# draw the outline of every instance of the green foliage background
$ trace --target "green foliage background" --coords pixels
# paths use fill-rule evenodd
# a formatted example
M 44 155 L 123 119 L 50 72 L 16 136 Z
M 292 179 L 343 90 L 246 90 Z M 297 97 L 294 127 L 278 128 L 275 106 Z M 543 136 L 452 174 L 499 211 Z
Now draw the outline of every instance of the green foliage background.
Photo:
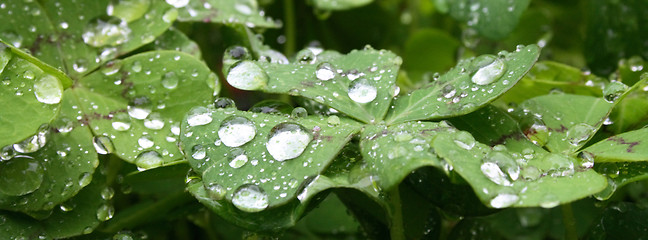
M 648 109 L 648 5 L 645 1 L 469 0 L 158 0 L 11 0 L 0 2 L 0 237 L 4 239 L 391 239 L 613 239 L 622 235 L 633 239 L 648 235 L 647 209 Z

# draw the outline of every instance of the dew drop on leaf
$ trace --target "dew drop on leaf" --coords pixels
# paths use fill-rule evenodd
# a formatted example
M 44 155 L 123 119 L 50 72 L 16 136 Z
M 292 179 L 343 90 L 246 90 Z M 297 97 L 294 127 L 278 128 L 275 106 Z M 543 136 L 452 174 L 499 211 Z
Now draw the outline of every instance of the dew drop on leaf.
M 225 119 L 222 123 L 218 131 L 218 135 L 222 142 L 224 144 L 229 147 L 238 147 L 243 145 L 249 142 L 255 137 L 256 133 L 256 128 L 253 122 L 248 119 L 244 117 L 237 116 L 233 116 Z
M 38 151 L 44 144 L 45 143 L 41 143 L 38 137 L 38 133 L 20 142 L 13 144 L 13 148 L 16 152 L 23 153 L 30 153 Z
M 621 82 L 617 81 L 613 81 L 608 84 L 607 84 L 603 90 L 603 94 L 604 98 L 607 102 L 613 102 L 617 100 L 628 88 L 628 86 Z
M 78 185 L 81 187 L 87 186 L 92 180 L 92 173 L 86 172 L 84 172 L 79 176 Z
M 154 130 L 158 130 L 162 129 L 165 125 L 164 121 L 161 116 L 160 113 L 154 112 L 155 113 L 151 113 L 144 121 L 144 126 L 149 129 Z
M 539 179 L 542 174 L 542 172 L 537 168 L 533 166 L 524 166 L 526 167 L 522 168 L 520 173 L 522 178 L 527 181 L 533 181 Z
M 34 93 L 38 101 L 47 104 L 58 104 L 61 100 L 62 95 L 63 91 L 63 87 L 57 78 L 51 75 L 46 75 L 37 80 L 34 84 Z
M 454 141 L 456 145 L 462 148 L 467 150 L 471 150 L 475 145 L 476 144 L 475 140 L 471 134 L 467 132 L 461 131 L 456 134 L 455 137 Z
M 278 161 L 283 161 L 299 157 L 306 148 L 313 138 L 312 134 L 301 125 L 290 123 L 281 123 L 271 129 L 266 147 L 271 156 Z
M 552 208 L 557 206 L 561 203 L 560 202 L 556 196 L 552 194 L 545 194 L 542 198 L 542 202 L 540 203 L 540 207 L 545 208 Z
M 210 123 L 212 120 L 211 113 L 209 109 L 204 107 L 193 107 L 189 112 L 187 116 L 187 121 L 190 127 L 191 126 L 195 126 L 204 125 Z
M 500 193 L 502 194 L 499 194 L 494 198 L 490 201 L 490 205 L 495 208 L 503 208 L 508 207 L 514 204 L 519 200 L 519 196 L 518 196 L 514 194 L 504 193 Z
M 308 113 L 306 109 L 302 107 L 297 107 L 293 109 L 291 113 L 291 118 L 295 119 L 299 118 L 303 118 L 308 116 Z
M 72 66 L 74 71 L 79 72 L 77 73 L 82 73 L 88 70 L 87 67 L 87 60 L 83 59 L 77 59 L 73 64 Z
M 179 79 L 175 72 L 167 72 L 163 77 L 161 81 L 162 86 L 167 89 L 171 90 L 177 88 L 179 81 Z
M 106 10 L 107 14 L 111 16 L 119 18 L 127 22 L 131 22 L 140 18 L 148 11 L 150 4 L 150 0 L 111 0 Z
M 256 90 L 263 89 L 267 84 L 269 78 L 266 72 L 254 62 L 248 60 L 244 60 L 239 62 L 235 64 L 230 68 L 226 78 L 228 83 L 232 86 L 239 89 L 246 90 Z
M 130 129 L 131 125 L 131 120 L 130 116 L 126 113 L 122 112 L 121 112 L 114 114 L 114 115 L 112 119 L 112 127 L 117 131 L 126 131 Z
M 268 197 L 264 190 L 258 186 L 249 184 L 240 187 L 236 190 L 233 196 L 232 201 L 233 205 L 239 209 L 246 212 L 258 212 L 263 210 L 267 208 L 269 204 Z
M 141 120 L 145 119 L 151 112 L 152 111 L 151 106 L 150 100 L 146 97 L 138 97 L 132 102 L 127 106 L 127 111 L 129 115 L 133 118 Z
M 12 145 L 8 145 L 3 147 L 0 150 L 0 160 L 9 160 L 15 156 L 16 155 L 16 151 L 14 149 Z
M 348 93 L 349 98 L 354 101 L 358 103 L 368 103 L 372 101 L 376 98 L 377 94 L 377 88 L 370 83 L 366 78 L 361 78 L 351 82 L 349 86 Z
M 298 51 L 295 58 L 298 62 L 302 64 L 312 64 L 316 62 L 317 58 L 317 54 L 316 54 L 309 48 L 308 48 Z
M 548 128 L 544 125 L 542 124 L 534 123 L 529 129 L 524 132 L 527 138 L 533 143 L 539 146 L 544 146 L 546 145 L 549 138 L 549 132 Z
M 572 145 L 577 146 L 584 141 L 588 139 L 590 135 L 594 133 L 595 128 L 585 123 L 580 123 L 571 127 L 566 133 L 566 137 L 568 142 Z
M 110 17 L 106 19 L 98 18 L 91 20 L 85 28 L 82 37 L 85 43 L 93 47 L 114 46 L 121 44 L 128 40 L 131 30 L 128 26 L 126 21 L 122 21 L 120 18 Z
M 230 159 L 229 166 L 233 168 L 240 168 L 245 165 L 248 161 L 248 157 L 243 149 L 235 148 L 230 153 Z
M 98 154 L 108 154 L 114 152 L 115 150 L 113 143 L 109 137 L 105 136 L 94 136 L 93 139 L 93 145 L 95 149 Z
M 150 136 L 143 136 L 138 139 L 138 144 L 141 148 L 145 149 L 153 147 L 154 143 Z
M 481 170 L 484 175 L 493 182 L 499 185 L 507 186 L 511 186 L 512 184 L 511 183 L 501 169 L 496 163 L 492 162 L 484 162 L 481 166 Z
M 181 8 L 187 6 L 189 2 L 189 0 L 166 0 L 166 2 L 176 8 Z
M 23 38 L 22 36 L 11 31 L 5 31 L 0 33 L 0 38 L 4 39 L 3 40 L 17 48 L 19 48 L 22 46 Z
M 204 159 L 206 156 L 206 151 L 202 145 L 198 144 L 198 145 L 193 146 L 191 150 L 192 152 L 192 158 L 199 160 Z
M 317 79 L 324 81 L 332 80 L 335 76 L 335 70 L 331 64 L 326 62 L 322 62 L 317 66 L 315 74 L 316 74 Z
M 333 116 L 335 115 L 327 117 L 327 121 L 328 125 L 333 126 L 338 126 L 341 122 L 338 116 Z
M 138 168 L 140 171 L 149 169 L 161 166 L 163 162 L 163 160 L 161 156 L 158 152 L 154 151 L 147 151 L 139 154 L 136 158 L 134 163 L 138 166 Z
M 21 196 L 32 192 L 40 188 L 43 181 L 44 169 L 40 163 L 40 162 L 30 157 L 22 156 L 17 156 L 7 161 L 0 161 L 0 187 L 0 193 L 11 196 Z
M 214 101 L 214 106 L 217 108 L 225 109 L 228 108 L 235 109 L 236 107 L 235 103 L 232 99 L 224 97 L 220 97 L 215 100 Z
M 225 70 L 229 70 L 231 66 L 232 66 L 236 63 L 243 60 L 251 60 L 252 58 L 247 48 L 240 46 L 231 46 L 226 49 L 223 58 L 223 69 Z
M 113 206 L 108 204 L 102 204 L 97 211 L 96 216 L 99 221 L 106 221 L 112 218 L 115 210 Z
M 506 66 L 505 62 L 500 58 L 496 57 L 492 55 L 482 55 L 473 60 L 473 67 L 478 68 L 478 69 L 473 75 L 471 79 L 472 82 L 478 85 L 487 85 L 492 83 L 498 79 L 504 74 Z
M 227 192 L 227 191 L 223 186 L 216 183 L 209 183 L 206 187 L 205 185 L 205 189 L 211 199 L 216 200 L 222 200 L 225 196 Z
M 114 194 L 115 193 L 113 188 L 106 186 L 108 187 L 103 188 L 100 194 L 102 198 L 102 199 L 107 200 L 111 200 L 113 198 Z

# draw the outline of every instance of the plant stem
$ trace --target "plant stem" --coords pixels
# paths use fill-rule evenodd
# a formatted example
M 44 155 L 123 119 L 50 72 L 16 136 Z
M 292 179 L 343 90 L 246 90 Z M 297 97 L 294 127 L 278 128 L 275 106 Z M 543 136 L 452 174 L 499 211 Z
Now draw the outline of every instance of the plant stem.
M 563 220 L 565 228 L 565 239 L 568 240 L 577 240 L 578 236 L 576 228 L 576 221 L 573 214 L 572 207 L 570 203 L 566 203 L 561 206 L 563 215 Z
M 398 185 L 388 192 L 389 196 L 390 209 L 389 213 L 390 225 L 390 236 L 392 240 L 404 240 L 405 238 L 403 224 L 402 206 L 400 197 L 400 193 Z
M 295 53 L 296 43 L 296 30 L 295 13 L 295 9 L 294 0 L 284 0 L 284 19 L 285 37 L 286 41 L 284 47 L 284 53 L 287 57 L 291 57 Z

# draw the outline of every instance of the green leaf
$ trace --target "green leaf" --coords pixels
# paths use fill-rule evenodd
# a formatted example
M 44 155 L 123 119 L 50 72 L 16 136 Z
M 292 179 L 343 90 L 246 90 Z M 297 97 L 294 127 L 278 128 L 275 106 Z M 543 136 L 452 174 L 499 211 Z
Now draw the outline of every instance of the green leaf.
M 219 87 L 216 75 L 211 72 L 204 63 L 187 54 L 173 51 L 154 51 L 132 56 L 123 60 L 118 60 L 107 65 L 80 80 L 74 90 L 77 100 L 77 106 L 82 113 L 81 121 L 92 129 L 95 136 L 107 136 L 114 146 L 114 153 L 123 159 L 145 169 L 156 167 L 181 159 L 181 154 L 176 144 L 178 138 L 180 121 L 191 107 L 209 103 Z
M 88 128 L 79 126 L 75 120 L 78 115 L 78 110 L 73 109 L 74 92 L 68 89 L 64 94 L 60 115 L 50 128 L 43 128 L 36 136 L 36 146 L 29 146 L 38 150 L 24 155 L 16 156 L 9 160 L 1 162 L 0 173 L 3 183 L 0 189 L 0 208 L 16 211 L 32 211 L 49 210 L 78 193 L 84 187 L 89 184 L 93 173 L 98 164 L 97 154 L 91 142 L 92 136 Z M 19 171 L 22 165 L 15 165 L 16 162 L 29 162 L 29 168 Z M 27 189 L 17 190 L 12 186 L 16 184 Z M 12 168 L 12 172 L 5 172 Z
M 634 239 L 641 238 L 647 234 L 648 234 L 648 224 L 644 221 L 636 221 L 639 219 L 646 219 L 648 216 L 648 210 L 634 203 L 619 202 L 607 207 L 596 222 L 597 224 L 593 226 L 589 233 L 590 239 L 610 239 L 619 236 L 627 237 L 629 239 Z
M 10 42 L 15 42 L 22 47 L 29 49 L 32 54 L 46 63 L 61 69 L 75 79 L 93 70 L 105 62 L 129 52 L 152 41 L 170 27 L 174 19 L 173 14 L 177 11 L 161 1 L 151 1 L 150 5 L 139 5 L 135 8 L 145 8 L 143 9 L 124 8 L 118 6 L 131 2 L 113 2 L 106 0 L 76 2 L 69 0 L 37 2 L 13 2 L 0 9 L 0 20 L 6 23 L 0 29 L 0 38 L 7 39 L 1 35 L 17 36 L 8 38 L 22 39 L 20 41 L 6 40 Z M 141 11 L 141 14 L 134 15 L 123 13 L 127 11 Z M 106 15 L 111 6 L 113 16 Z
M 414 81 L 420 80 L 426 72 L 442 72 L 454 67 L 457 49 L 460 45 L 459 41 L 443 31 L 436 29 L 422 29 L 412 34 L 406 41 L 403 56 L 403 67 Z
M 491 101 L 515 85 L 533 65 L 539 54 L 539 48 L 533 44 L 511 53 L 500 52 L 501 57 L 489 55 L 483 55 L 476 58 L 462 61 L 455 67 L 424 88 L 412 92 L 404 96 L 395 99 L 391 110 L 386 117 L 388 123 L 398 123 L 412 120 L 433 119 L 444 118 L 461 115 L 474 111 Z
M 366 127 L 362 133 L 360 144 L 364 160 L 370 167 L 369 171 L 376 180 L 381 189 L 389 190 L 396 186 L 407 176 L 413 171 L 424 166 L 443 167 L 441 163 L 430 145 L 431 140 L 438 135 L 453 131 L 455 130 L 444 122 L 439 123 L 429 122 L 409 122 L 407 123 L 386 127 L 387 126 L 371 125 Z M 465 140 L 468 145 L 475 143 L 471 136 Z
M 509 0 L 490 0 L 486 1 L 468 0 L 449 1 L 449 11 L 451 16 L 458 20 L 466 23 L 469 27 L 474 28 L 482 35 L 491 39 L 499 39 L 503 38 L 513 31 L 517 24 L 521 15 L 525 11 L 531 0 L 507 1 Z
M 595 145 L 590 146 L 583 150 L 584 153 L 592 154 L 596 162 L 629 162 L 648 161 L 648 143 L 644 141 L 648 138 L 648 128 L 643 128 L 641 129 L 616 135 L 594 144 Z
M 51 122 L 56 116 L 60 108 L 60 102 L 63 94 L 64 86 L 69 86 L 70 80 L 59 72 L 34 58 L 16 49 L 6 46 L 0 41 L 0 76 L 2 83 L 0 90 L 0 100 L 3 104 L 0 108 L 0 124 L 5 127 L 0 129 L 0 146 L 5 146 L 16 143 L 33 135 L 41 125 Z
M 191 55 L 198 59 L 201 59 L 201 52 L 197 44 L 186 36 L 184 33 L 174 28 L 168 30 L 154 41 L 154 50 L 173 50 L 186 53 Z
M 222 217 L 237 222 L 245 227 L 265 229 L 294 224 L 293 210 L 298 216 L 304 207 L 296 200 L 301 184 L 323 172 L 351 136 L 359 130 L 359 124 L 347 119 L 339 119 L 330 126 L 326 117 L 316 117 L 290 118 L 283 116 L 239 111 L 229 108 L 196 107 L 192 109 L 183 122 L 181 140 L 185 155 L 193 169 L 201 179 L 196 183 L 190 183 L 188 189 L 201 202 L 210 207 Z M 255 224 L 248 221 L 241 222 L 242 219 L 250 219 L 254 215 Z M 269 222 L 263 219 L 273 216 L 278 219 Z M 307 200 L 299 196 L 300 201 Z
M 591 74 L 584 73 L 579 69 L 570 66 L 555 62 L 547 61 L 543 61 L 535 64 L 533 68 L 512 88 L 498 99 L 499 102 L 508 103 L 515 103 L 519 104 L 528 99 L 539 96 L 557 92 L 581 95 L 596 96 L 602 96 L 602 90 L 605 80 L 601 78 Z
M 617 104 L 611 113 L 610 118 L 612 125 L 606 127 L 606 129 L 618 134 L 626 131 L 633 130 L 643 127 L 648 123 L 648 90 L 648 74 L 642 74 L 639 81 L 635 85 L 634 89 L 629 90 L 626 96 L 619 102 Z
M 35 220 L 24 215 L 18 213 L 6 211 L 0 211 L 0 223 L 2 223 L 0 229 L 0 237 L 4 239 L 16 239 L 20 237 L 24 237 L 25 239 L 30 236 L 47 236 L 42 228 L 39 223 Z
M 282 25 L 263 15 L 265 14 L 260 10 L 256 0 L 209 0 L 205 1 L 166 1 L 178 8 L 178 21 L 185 21 L 211 22 L 232 25 L 244 25 L 252 28 L 256 27 L 261 28 L 277 28 Z
M 313 4 L 317 9 L 324 10 L 330 10 L 334 11 L 339 10 L 346 10 L 354 8 L 364 6 L 374 1 L 372 0 L 315 0 L 311 2 L 313 3 Z
M 396 91 L 395 82 L 398 69 L 403 59 L 388 51 L 368 49 L 362 50 L 355 50 L 346 55 L 341 55 L 336 52 L 326 51 L 317 55 L 309 49 L 304 49 L 297 54 L 298 62 L 287 64 L 243 61 L 229 69 L 227 79 L 230 84 L 236 87 L 249 90 L 255 90 L 259 89 L 271 93 L 286 93 L 311 99 L 317 102 L 331 107 L 354 118 L 367 123 L 382 119 L 388 109 L 390 100 Z M 250 82 L 250 78 L 255 78 L 257 82 Z M 246 76 L 242 75 L 243 72 L 247 72 Z
M 550 151 L 556 153 L 564 153 L 569 154 L 574 152 L 584 145 L 602 125 L 614 105 L 602 98 L 587 96 L 564 94 L 556 94 L 552 95 L 545 95 L 530 99 L 522 103 L 515 113 L 520 118 L 523 123 L 524 131 L 529 133 L 548 132 L 548 137 L 544 137 L 545 141 L 540 141 L 539 145 L 546 147 Z
M 607 183 L 605 178 L 591 169 L 573 166 L 579 161 L 555 154 L 551 154 L 544 157 L 518 163 L 513 156 L 505 151 L 493 150 L 482 144 L 478 143 L 473 147 L 469 149 L 463 147 L 464 145 L 456 143 L 457 135 L 463 132 L 457 132 L 454 136 L 447 134 L 440 135 L 433 141 L 433 146 L 439 156 L 449 163 L 457 173 L 463 177 L 472 187 L 481 200 L 486 204 L 495 208 L 500 208 L 512 206 L 517 207 L 552 207 L 586 197 L 604 189 Z

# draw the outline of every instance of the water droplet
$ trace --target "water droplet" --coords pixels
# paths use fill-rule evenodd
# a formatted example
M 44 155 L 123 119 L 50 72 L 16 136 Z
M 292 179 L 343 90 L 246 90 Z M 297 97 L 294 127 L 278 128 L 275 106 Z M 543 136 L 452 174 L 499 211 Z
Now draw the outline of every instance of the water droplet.
M 35 191 L 40 188 L 43 181 L 44 169 L 40 163 L 40 162 L 30 157 L 24 156 L 14 156 L 11 160 L 5 161 L 0 161 L 0 187 L 0 193 L 10 196 L 21 196 Z
M 104 75 L 109 76 L 113 75 L 119 71 L 123 65 L 122 60 L 114 60 L 107 63 L 102 67 L 101 71 Z
M 131 70 L 136 73 L 141 72 L 142 68 L 141 62 L 139 61 L 134 61 L 131 66 Z
M 166 0 L 166 2 L 176 8 L 181 8 L 187 6 L 189 2 L 189 0 Z
M 377 88 L 370 83 L 366 78 L 361 78 L 351 82 L 349 86 L 348 92 L 348 96 L 354 101 L 358 103 L 367 103 L 372 101 L 376 98 L 377 94 Z
M 88 185 L 92 180 L 92 173 L 87 172 L 83 172 L 79 177 L 78 184 L 80 187 L 84 187 Z
M 278 161 L 283 161 L 299 157 L 313 139 L 312 134 L 301 125 L 290 123 L 282 123 L 272 128 L 270 132 L 268 142 L 266 143 L 266 147 L 271 156 Z
M 82 73 L 88 70 L 87 67 L 87 60 L 83 59 L 77 59 L 73 64 L 73 70 L 79 73 Z
M 585 123 L 580 123 L 573 126 L 567 131 L 566 135 L 566 139 L 571 145 L 576 146 L 577 146 L 588 139 L 590 135 L 594 133 L 595 129 L 595 128 Z
M 115 210 L 113 206 L 108 204 L 102 204 L 97 211 L 96 216 L 99 221 L 106 221 L 112 218 Z
M 105 187 L 101 192 L 100 194 L 103 200 L 109 200 L 113 198 L 114 194 L 115 193 L 113 188 L 109 187 Z
M 545 208 L 552 208 L 558 206 L 560 203 L 559 199 L 554 195 L 550 194 L 545 194 L 543 197 L 541 204 L 540 202 L 540 207 Z
M 317 54 L 316 54 L 309 48 L 308 48 L 298 51 L 295 57 L 298 62 L 302 64 L 313 64 L 316 62 L 317 58 Z
M 613 81 L 608 84 L 607 84 L 603 90 L 603 94 L 604 98 L 607 102 L 613 102 L 617 100 L 628 88 L 628 86 L 621 82 L 615 81 Z
M 211 112 L 210 110 L 204 107 L 193 107 L 189 112 L 187 116 L 187 121 L 190 127 L 191 126 L 195 126 L 204 125 L 209 123 L 212 121 Z
M 222 200 L 225 196 L 227 192 L 226 188 L 218 184 L 214 183 L 210 183 L 209 185 L 205 187 L 205 189 L 207 192 L 210 198 L 214 200 Z
M 61 100 L 62 95 L 63 91 L 63 87 L 57 78 L 51 75 L 45 75 L 38 80 L 34 84 L 34 93 L 38 101 L 47 104 L 58 104 Z
M 471 79 L 472 82 L 478 85 L 487 85 L 493 82 L 498 79 L 504 74 L 505 70 L 505 62 L 500 58 L 496 57 L 492 55 L 483 55 L 474 59 L 472 65 L 473 67 L 478 69 L 474 74 Z
M 0 151 L 0 160 L 4 161 L 5 160 L 9 160 L 15 156 L 16 155 L 16 151 L 14 149 L 12 145 L 6 145 L 8 146 L 4 146 Z
M 578 156 L 581 160 L 581 166 L 585 168 L 592 168 L 594 167 L 595 155 L 592 153 L 584 151 L 583 151 L 579 153 Z
M 542 173 L 539 169 L 533 166 L 527 166 L 523 168 L 522 167 L 520 174 L 524 180 L 529 181 L 533 181 L 541 177 Z
M 236 107 L 235 103 L 232 99 L 224 97 L 220 97 L 216 99 L 215 98 L 214 105 L 216 108 L 227 109 L 236 109 Z
M 246 90 L 256 90 L 263 89 L 267 84 L 269 78 L 265 71 L 254 62 L 248 60 L 244 60 L 239 62 L 235 64 L 230 68 L 226 78 L 228 83 L 234 87 L 239 89 Z
M 0 38 L 4 39 L 3 40 L 17 48 L 19 48 L 22 46 L 23 38 L 22 36 L 11 31 L 0 32 Z
M 112 127 L 117 131 L 126 131 L 130 129 L 131 125 L 131 120 L 130 116 L 126 113 L 122 112 L 119 112 L 114 115 L 112 119 Z
M 40 140 L 37 133 L 34 135 L 18 143 L 14 144 L 13 143 L 13 148 L 16 152 L 23 153 L 32 153 L 38 151 L 41 147 L 45 145 L 45 143 Z
M 108 15 L 119 18 L 127 22 L 131 22 L 140 18 L 149 10 L 150 0 L 111 0 L 106 10 Z
M 178 86 L 179 80 L 179 79 L 175 73 L 176 72 L 167 72 L 163 77 L 161 81 L 161 85 L 162 84 L 164 88 L 171 90 L 176 88 Z
M 244 150 L 238 148 L 234 148 L 230 153 L 230 159 L 229 166 L 233 168 L 240 168 L 245 165 L 248 161 L 248 156 L 246 155 Z
M 247 184 L 249 185 L 244 185 L 238 188 L 234 194 L 232 199 L 232 203 L 239 209 L 246 212 L 258 212 L 263 210 L 267 208 L 269 204 L 268 197 L 264 190 L 257 186 Z
M 271 114 L 279 115 L 288 114 L 292 112 L 292 106 L 286 103 L 280 101 L 274 100 L 264 100 L 254 105 L 249 111 L 253 112 Z
M 192 147 L 192 158 L 197 159 L 195 160 L 200 160 L 205 158 L 206 156 L 206 152 L 205 148 L 201 145 L 200 144 Z
M 218 131 L 218 135 L 224 144 L 229 147 L 238 147 L 250 141 L 255 137 L 256 133 L 256 129 L 253 122 L 248 119 L 244 117 L 237 116 L 233 116 L 226 119 L 222 122 L 221 126 Z
M 234 5 L 234 9 L 240 13 L 246 15 L 248 15 L 252 14 L 254 8 L 255 10 L 256 8 L 256 6 L 252 4 L 257 3 L 254 1 L 248 1 L 240 2 L 242 1 L 237 1 Z
M 295 119 L 300 118 L 304 118 L 308 116 L 308 113 L 306 109 L 302 107 L 297 107 L 293 109 L 291 113 L 291 118 Z
M 138 139 L 138 144 L 140 147 L 145 149 L 153 147 L 154 143 L 150 136 L 143 136 Z
M 475 140 L 471 134 L 467 132 L 461 131 L 454 135 L 455 138 L 454 142 L 460 147 L 467 150 L 471 150 L 475 145 L 476 144 Z
M 506 180 L 507 181 L 497 180 L 505 183 L 510 180 L 514 181 L 518 179 L 520 174 L 520 168 L 515 161 L 512 156 L 505 152 L 496 151 L 492 151 L 485 157 L 484 161 L 493 163 L 497 165 L 499 169 L 504 171 L 508 177 Z M 502 185 L 508 185 L 507 183 Z
M 97 18 L 89 22 L 86 26 L 82 35 L 82 37 L 85 43 L 94 47 L 115 46 L 123 43 L 128 40 L 131 30 L 128 26 L 126 21 L 122 21 L 121 19 L 113 17 L 106 18 L 108 19 Z
M 114 146 L 112 142 L 109 137 L 105 136 L 94 136 L 93 139 L 93 145 L 98 154 L 108 154 L 114 152 L 115 150 Z
M 318 65 L 315 73 L 318 80 L 327 81 L 333 79 L 335 76 L 335 70 L 331 64 L 326 62 L 323 62 Z
M 549 131 L 547 127 L 545 125 L 541 124 L 534 123 L 529 129 L 524 132 L 527 138 L 533 143 L 539 146 L 543 146 L 546 145 L 549 138 Z
M 519 196 L 512 194 L 504 193 L 500 193 L 494 198 L 490 201 L 490 205 L 495 208 L 505 208 L 510 206 L 514 204 L 519 201 Z
M 141 120 L 145 119 L 151 112 L 152 111 L 151 106 L 150 100 L 146 97 L 137 97 L 127 106 L 128 114 L 133 118 Z
M 481 170 L 483 174 L 490 179 L 490 180 L 499 185 L 507 186 L 511 186 L 512 185 L 500 168 L 496 163 L 490 162 L 484 162 L 481 166 Z
M 338 116 L 332 115 L 334 116 L 331 116 L 327 117 L 327 121 L 328 125 L 333 126 L 338 126 L 341 122 Z
M 140 171 L 149 169 L 161 166 L 163 164 L 163 160 L 161 156 L 158 152 L 154 151 L 147 151 L 139 154 L 136 158 L 134 162 L 137 166 Z
M 154 112 L 155 113 L 151 113 L 144 121 L 144 126 L 149 129 L 155 130 L 159 130 L 163 128 L 165 125 L 164 121 L 161 116 L 160 113 Z

